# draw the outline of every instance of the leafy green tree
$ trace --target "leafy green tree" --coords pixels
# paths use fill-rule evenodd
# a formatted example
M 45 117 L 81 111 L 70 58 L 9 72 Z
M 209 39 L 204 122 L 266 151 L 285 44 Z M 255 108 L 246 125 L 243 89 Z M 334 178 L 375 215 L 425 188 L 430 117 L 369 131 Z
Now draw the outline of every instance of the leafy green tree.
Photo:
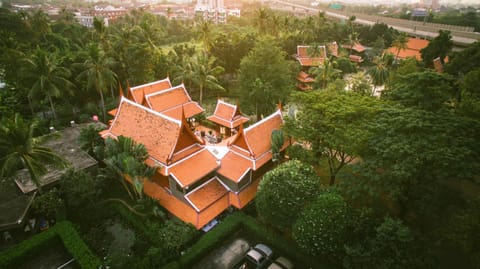
M 55 53 L 49 53 L 37 47 L 37 48 L 30 57 L 24 59 L 24 67 L 22 71 L 25 77 L 28 81 L 29 87 L 30 88 L 29 95 L 30 97 L 41 96 L 45 96 L 50 105 L 50 106 L 54 119 L 57 119 L 57 115 L 54 104 L 54 99 L 71 92 L 71 91 L 75 86 L 69 79 L 71 72 L 66 68 L 61 66 L 61 62 L 60 61 Z
M 253 32 L 249 32 L 245 33 L 238 30 L 236 30 L 231 32 L 219 33 L 213 40 L 211 48 L 211 52 L 216 58 L 220 66 L 224 67 L 227 74 L 228 73 L 233 74 L 239 69 L 241 60 L 253 47 L 255 43 L 256 38 Z
M 0 178 L 13 176 L 19 169 L 23 168 L 27 169 L 31 179 L 36 186 L 40 188 L 39 178 L 47 172 L 48 166 L 61 167 L 66 167 L 67 164 L 65 160 L 50 149 L 42 146 L 40 138 L 35 138 L 33 135 L 37 125 L 36 121 L 29 123 L 22 119 L 18 113 L 13 119 L 3 119 L 0 128 Z
M 101 156 L 105 144 L 103 138 L 98 133 L 104 129 L 93 124 L 90 124 L 80 130 L 80 135 L 78 140 L 80 147 L 88 153 L 93 156 L 97 159 L 102 159 L 103 156 Z
M 454 93 L 454 82 L 451 76 L 444 74 L 440 74 L 432 71 L 412 73 L 402 77 L 391 84 L 389 89 L 381 95 L 387 100 L 393 100 L 405 106 L 418 108 L 431 111 L 437 111 L 448 107 L 448 101 L 452 100 Z
M 86 80 L 86 89 L 93 89 L 100 95 L 101 107 L 102 107 L 103 119 L 106 120 L 106 112 L 104 94 L 110 88 L 116 86 L 117 80 L 117 75 L 112 71 L 111 67 L 113 64 L 113 59 L 107 57 L 103 51 L 95 44 L 90 44 L 88 47 L 88 58 L 84 62 L 80 64 L 83 70 L 77 77 L 78 80 Z
M 399 220 L 386 217 L 383 223 L 376 227 L 374 235 L 355 245 L 348 244 L 345 246 L 346 252 L 346 256 L 343 260 L 344 268 L 416 268 L 418 264 L 417 260 L 419 253 L 413 255 L 414 243 L 414 239 L 413 232 Z
M 464 76 L 460 84 L 460 98 L 457 111 L 461 114 L 473 118 L 480 118 L 480 91 L 478 85 L 480 85 L 480 68 L 475 70 L 471 71 Z
M 368 96 L 372 95 L 372 89 L 371 85 L 365 76 L 365 72 L 359 72 L 353 75 L 352 76 L 350 82 L 349 80 L 350 89 L 354 92 L 363 95 Z
M 70 170 L 62 176 L 61 181 L 61 192 L 64 198 L 67 205 L 73 209 L 87 208 L 95 204 L 99 200 L 103 187 L 103 182 L 98 178 L 83 171 L 78 171 Z
M 252 103 L 258 119 L 262 116 L 272 112 L 279 101 L 284 102 L 286 98 L 294 87 L 294 77 L 293 62 L 286 61 L 286 53 L 279 48 L 272 39 L 263 39 L 256 42 L 255 46 L 241 61 L 239 73 L 240 95 L 242 99 L 243 103 Z
M 341 91 L 337 92 L 329 91 L 315 91 L 310 93 L 295 94 L 291 101 L 299 108 L 295 118 L 287 117 L 284 129 L 287 134 L 299 141 L 302 141 L 308 144 L 311 150 L 318 160 L 323 157 L 328 160 L 330 176 L 330 185 L 334 184 L 338 173 L 343 167 L 351 162 L 358 157 L 370 135 L 368 128 L 372 116 L 376 114 L 379 108 L 378 100 L 367 97 Z
M 460 77 L 468 73 L 473 70 L 480 68 L 480 42 L 476 42 L 463 50 L 455 52 L 451 54 L 449 62 L 445 66 L 445 71 L 450 74 L 456 77 Z
M 480 123 L 476 120 L 460 117 L 447 111 L 441 111 L 433 112 L 424 110 L 384 104 L 384 107 L 371 117 L 371 130 L 372 134 L 365 144 L 363 150 L 360 154 L 363 161 L 354 165 L 351 178 L 345 179 L 342 183 L 348 196 L 365 199 L 381 195 L 389 200 L 396 208 L 396 213 L 404 219 L 405 215 L 412 214 L 416 216 L 407 220 L 415 223 L 430 219 L 434 219 L 444 210 L 445 192 L 444 184 L 453 183 L 459 179 L 474 180 L 479 168 L 479 155 L 480 145 L 476 138 L 480 128 Z
M 346 203 L 340 195 L 331 193 L 323 193 L 318 196 L 301 214 L 299 218 L 295 223 L 293 227 L 293 237 L 295 241 L 303 250 L 312 255 L 321 255 L 331 261 L 335 261 L 342 258 L 344 254 L 343 247 L 347 240 L 347 235 L 349 224 L 349 220 L 348 207 Z
M 54 217 L 57 212 L 64 206 L 64 203 L 57 188 L 53 188 L 47 192 L 41 194 L 35 197 L 32 207 L 34 211 L 38 214 L 43 215 L 47 218 Z
M 445 57 L 449 54 L 453 47 L 452 37 L 449 31 L 440 30 L 439 35 L 432 40 L 428 45 L 428 46 L 420 50 L 422 57 L 422 59 L 426 66 L 431 67 L 433 66 L 433 60 L 439 56 L 442 64 L 444 64 Z
M 255 201 L 256 207 L 259 214 L 263 219 L 272 225 L 281 229 L 289 229 L 298 217 L 305 206 L 315 199 L 319 191 L 319 177 L 310 165 L 304 164 L 297 160 L 293 160 L 282 164 L 270 171 L 266 173 L 259 185 Z

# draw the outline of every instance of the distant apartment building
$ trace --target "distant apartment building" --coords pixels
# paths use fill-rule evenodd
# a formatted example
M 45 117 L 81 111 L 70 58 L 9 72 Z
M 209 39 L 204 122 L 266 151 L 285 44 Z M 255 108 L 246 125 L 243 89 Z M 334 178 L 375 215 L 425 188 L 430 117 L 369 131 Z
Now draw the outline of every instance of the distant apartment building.
M 195 7 L 195 17 L 200 18 L 211 21 L 215 23 L 227 23 L 227 16 L 235 16 L 240 17 L 240 9 L 236 8 L 230 9 L 226 9 L 223 0 L 197 0 L 197 3 Z
M 124 8 L 117 8 L 110 6 L 95 6 L 93 10 L 90 10 L 76 14 L 76 18 L 79 23 L 87 27 L 93 27 L 93 22 L 95 17 L 103 20 L 105 25 L 108 26 L 110 21 L 114 20 L 126 14 L 128 10 Z

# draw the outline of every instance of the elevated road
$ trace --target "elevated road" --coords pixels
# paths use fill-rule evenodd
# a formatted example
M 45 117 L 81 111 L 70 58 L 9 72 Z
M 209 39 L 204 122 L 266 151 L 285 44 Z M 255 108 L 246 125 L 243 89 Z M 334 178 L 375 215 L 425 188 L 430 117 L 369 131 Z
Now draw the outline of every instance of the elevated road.
M 352 15 L 356 17 L 355 23 L 366 25 L 372 25 L 376 23 L 384 23 L 393 28 L 399 31 L 404 32 L 412 36 L 417 36 L 429 39 L 435 38 L 438 34 L 439 30 L 447 30 L 451 32 L 453 43 L 457 46 L 467 46 L 480 40 L 480 33 L 474 32 L 472 27 L 455 26 L 442 24 L 428 23 L 417 21 L 413 21 L 366 14 L 350 12 L 328 10 L 323 8 L 311 7 L 307 6 L 280 0 L 274 0 L 268 3 L 272 9 L 288 11 L 292 12 L 298 15 L 313 15 L 319 12 L 324 12 L 326 16 L 343 20 L 348 20 Z

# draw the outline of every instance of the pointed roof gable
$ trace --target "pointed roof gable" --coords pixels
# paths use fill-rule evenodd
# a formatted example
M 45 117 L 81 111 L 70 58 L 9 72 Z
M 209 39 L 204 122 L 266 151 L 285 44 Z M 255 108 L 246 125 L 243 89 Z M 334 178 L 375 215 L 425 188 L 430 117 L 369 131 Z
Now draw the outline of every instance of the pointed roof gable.
M 195 152 L 202 148 L 194 146 L 202 143 L 188 128 L 182 121 L 174 119 L 138 104 L 123 97 L 121 100 L 117 113 L 110 127 L 107 131 L 102 133 L 102 137 L 117 137 L 121 135 L 131 138 L 138 143 L 144 144 L 150 156 L 156 160 L 166 165 L 173 159 L 174 155 L 188 148 L 194 150 L 189 152 Z
M 256 158 L 267 152 L 271 149 L 270 135 L 273 130 L 280 130 L 283 123 L 283 118 L 280 110 L 277 111 L 253 125 L 238 133 L 236 137 L 231 144 L 237 148 L 248 151 L 251 157 Z
M 213 115 L 207 117 L 207 119 L 220 125 L 230 128 L 234 128 L 248 121 L 249 119 L 241 114 L 240 110 L 239 110 L 237 105 L 233 105 L 223 101 L 219 99 L 217 102 L 216 108 Z
M 152 109 L 177 119 L 181 119 L 182 107 L 183 107 L 185 115 L 188 118 L 192 117 L 205 111 L 197 103 L 192 101 L 190 97 L 183 84 L 180 85 L 152 93 L 145 96 L 146 105 Z
M 139 104 L 145 105 L 145 96 L 149 94 L 161 91 L 172 87 L 171 83 L 168 77 L 166 79 L 160 80 L 150 83 L 145 84 L 130 88 L 130 93 L 134 101 Z
M 312 57 L 309 52 L 308 50 L 309 50 L 311 46 L 298 45 L 297 48 L 297 53 L 296 57 L 299 62 L 302 66 L 318 66 L 322 64 L 327 57 L 326 48 L 325 46 L 317 46 L 320 50 L 320 55 L 316 57 Z

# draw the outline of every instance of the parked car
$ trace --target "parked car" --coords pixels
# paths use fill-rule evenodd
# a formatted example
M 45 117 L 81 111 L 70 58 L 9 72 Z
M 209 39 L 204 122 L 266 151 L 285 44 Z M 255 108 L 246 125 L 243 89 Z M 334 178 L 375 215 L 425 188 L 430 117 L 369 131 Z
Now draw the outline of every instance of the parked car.
M 267 268 L 268 269 L 293 269 L 294 267 L 292 262 L 286 258 L 284 257 L 278 257 L 277 259 L 270 264 Z
M 273 256 L 273 251 L 267 246 L 263 244 L 257 244 L 247 252 L 244 258 L 232 268 L 237 269 L 258 269 L 266 267 L 270 263 Z

